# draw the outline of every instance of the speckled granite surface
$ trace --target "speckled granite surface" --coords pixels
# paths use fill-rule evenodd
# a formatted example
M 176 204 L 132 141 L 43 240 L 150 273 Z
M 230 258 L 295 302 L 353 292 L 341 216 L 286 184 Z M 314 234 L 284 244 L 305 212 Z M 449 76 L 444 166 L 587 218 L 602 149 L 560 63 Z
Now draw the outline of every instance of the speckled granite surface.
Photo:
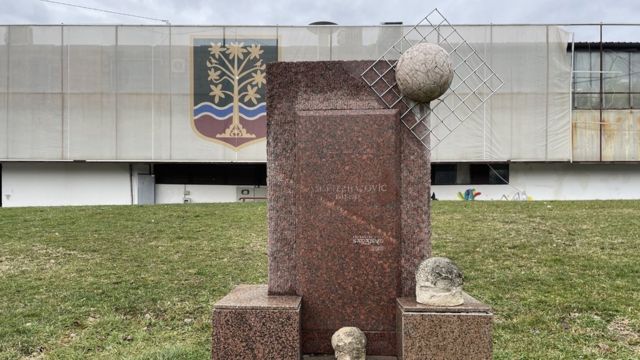
M 429 190 L 430 176 L 427 151 L 399 121 L 397 112 L 385 108 L 360 77 L 368 62 L 333 62 L 274 63 L 267 66 L 269 81 L 267 97 L 268 124 L 267 147 L 269 234 L 269 294 L 303 296 L 302 340 L 304 353 L 331 353 L 330 335 L 341 326 L 358 326 L 367 334 L 369 355 L 395 355 L 395 325 L 396 297 L 413 295 L 415 288 L 415 271 L 420 261 L 430 254 L 429 231 Z
M 335 356 L 333 355 L 306 355 L 301 359 L 306 360 L 335 360 Z M 367 355 L 366 360 L 397 360 L 397 357 L 393 356 L 368 356 Z
M 297 292 L 303 299 L 302 327 L 304 352 L 331 352 L 329 338 L 334 331 L 346 325 L 358 327 L 368 335 L 369 351 L 393 352 L 393 348 L 379 349 L 380 339 L 373 339 L 371 332 L 395 332 L 394 297 L 399 287 L 399 186 L 399 118 L 396 110 L 366 110 L 354 111 L 332 110 L 322 111 L 298 112 L 297 135 L 299 142 L 295 153 L 300 164 L 297 168 L 296 227 L 296 258 L 300 260 L 297 267 Z
M 443 360 L 480 360 L 492 358 L 492 323 L 493 315 L 490 307 L 465 294 L 465 304 L 457 306 L 446 307 L 430 306 L 416 303 L 413 298 L 398 298 L 397 323 L 398 358 L 405 360 L 430 360 L 434 359 Z
M 367 339 L 367 345 L 366 347 L 367 355 L 380 355 L 391 356 L 397 353 L 396 347 L 397 341 L 395 326 L 393 331 L 373 331 L 362 329 Z M 302 331 L 302 350 L 303 354 L 333 354 L 334 352 L 331 346 L 331 338 L 333 334 L 338 329 L 324 330 L 308 329 Z
M 298 310 L 301 305 L 301 298 L 298 296 L 268 296 L 268 287 L 265 285 L 237 285 L 231 292 L 221 299 L 214 305 L 214 309 L 241 309 L 248 310 L 257 309 L 280 310 Z
M 402 309 L 409 312 L 435 312 L 458 313 L 470 313 L 468 312 L 478 313 L 483 312 L 488 313 L 492 313 L 492 308 L 474 298 L 467 293 L 463 291 L 462 294 L 464 300 L 463 304 L 456 306 L 437 306 L 421 304 L 416 301 L 415 297 L 405 297 L 397 299 L 398 306 Z
M 212 360 L 266 360 L 277 359 L 296 360 L 300 359 L 300 316 L 301 298 L 294 296 L 267 296 L 267 285 L 240 285 L 214 306 L 213 321 Z

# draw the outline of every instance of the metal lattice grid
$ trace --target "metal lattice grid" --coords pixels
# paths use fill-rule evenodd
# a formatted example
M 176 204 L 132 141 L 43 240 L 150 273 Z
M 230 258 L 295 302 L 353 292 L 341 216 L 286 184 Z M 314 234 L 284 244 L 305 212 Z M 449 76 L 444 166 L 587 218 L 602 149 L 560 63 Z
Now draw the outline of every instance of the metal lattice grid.
M 400 116 L 402 121 L 429 151 L 433 149 L 483 105 L 504 83 L 480 55 L 460 34 L 436 8 L 416 25 L 408 31 L 377 60 L 360 75 L 388 108 L 396 108 L 400 110 Z M 404 97 L 401 93 L 395 81 L 395 67 L 399 58 L 405 50 L 420 42 L 436 43 L 448 52 L 453 65 L 454 78 L 450 87 L 444 95 L 428 104 L 420 105 Z

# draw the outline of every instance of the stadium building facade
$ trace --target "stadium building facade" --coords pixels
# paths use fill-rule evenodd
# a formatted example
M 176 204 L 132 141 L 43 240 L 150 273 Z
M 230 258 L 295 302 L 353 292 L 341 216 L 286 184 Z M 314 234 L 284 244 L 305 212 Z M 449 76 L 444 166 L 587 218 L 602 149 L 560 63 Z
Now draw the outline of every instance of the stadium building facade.
M 409 28 L 399 25 L 363 26 L 238 27 L 226 26 L 70 26 L 0 25 L 0 193 L 2 206 L 125 204 L 254 201 L 266 197 L 266 64 L 273 61 L 376 60 Z M 482 194 L 477 199 L 520 199 L 549 200 L 597 199 L 640 199 L 640 54 L 637 43 L 577 42 L 570 27 L 551 25 L 459 25 L 457 29 L 496 72 L 505 85 L 432 151 L 432 185 L 438 199 L 455 199 L 471 187 Z M 451 59 L 461 73 L 473 71 L 460 59 Z

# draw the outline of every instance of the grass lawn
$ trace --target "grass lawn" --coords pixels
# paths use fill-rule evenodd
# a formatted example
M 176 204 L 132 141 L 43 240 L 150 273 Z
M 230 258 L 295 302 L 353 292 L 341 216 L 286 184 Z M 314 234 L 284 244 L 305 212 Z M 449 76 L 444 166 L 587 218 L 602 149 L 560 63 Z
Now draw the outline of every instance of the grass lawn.
M 203 205 L 45 208 L 0 209 L 0 359 L 29 358 L 73 359 L 99 358 L 114 359 L 208 359 L 210 349 L 210 315 L 213 303 L 238 283 L 265 283 L 267 275 L 266 242 L 266 208 L 264 204 L 215 204 Z M 640 201 L 613 201 L 609 202 L 436 202 L 433 207 L 433 254 L 452 257 L 465 272 L 467 292 L 495 307 L 494 354 L 496 359 L 640 359 Z

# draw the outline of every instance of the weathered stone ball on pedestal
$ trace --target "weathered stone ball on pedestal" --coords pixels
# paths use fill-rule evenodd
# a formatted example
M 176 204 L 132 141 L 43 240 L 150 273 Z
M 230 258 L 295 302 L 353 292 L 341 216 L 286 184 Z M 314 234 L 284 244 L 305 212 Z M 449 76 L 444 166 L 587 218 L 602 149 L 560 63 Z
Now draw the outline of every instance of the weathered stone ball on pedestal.
M 453 77 L 453 69 L 448 52 L 438 45 L 430 43 L 419 43 L 406 50 L 401 56 L 396 66 L 396 81 L 400 90 L 404 96 L 418 103 L 422 103 L 426 104 L 444 94 L 451 84 Z
M 442 257 L 433 257 L 423 261 L 419 266 L 416 275 L 416 302 L 424 304 L 438 306 L 456 306 L 464 303 L 462 292 L 463 279 L 463 275 L 456 265 L 450 259 Z
M 335 352 L 335 356 L 337 360 L 366 360 L 366 336 L 361 330 L 355 327 L 343 327 L 334 333 L 331 340 L 332 346 Z

